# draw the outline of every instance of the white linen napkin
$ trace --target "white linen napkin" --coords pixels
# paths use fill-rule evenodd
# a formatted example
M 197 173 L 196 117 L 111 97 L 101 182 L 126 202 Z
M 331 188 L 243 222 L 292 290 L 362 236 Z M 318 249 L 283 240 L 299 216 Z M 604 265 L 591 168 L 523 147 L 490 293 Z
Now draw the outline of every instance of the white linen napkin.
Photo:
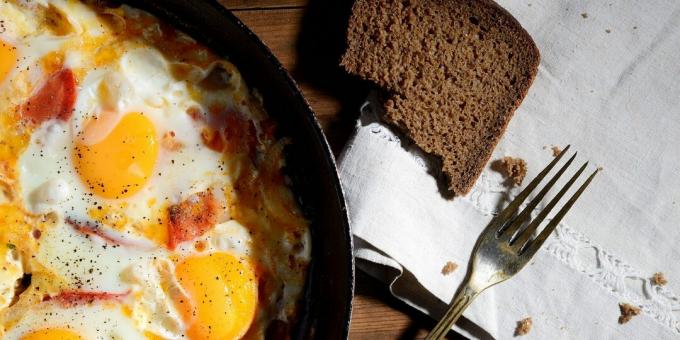
M 525 184 L 553 158 L 550 147 L 571 144 L 579 162 L 590 161 L 590 169 L 604 168 L 528 267 L 513 278 L 484 292 L 463 315 L 479 328 L 468 336 L 512 339 L 517 320 L 532 316 L 534 326 L 525 339 L 607 339 L 612 338 L 663 339 L 680 337 L 680 121 L 680 1 L 606 1 L 500 0 L 499 4 L 512 13 L 534 38 L 542 54 L 538 76 L 491 159 L 512 156 L 524 158 L 530 169 Z M 442 196 L 423 156 L 378 119 L 374 112 L 379 106 L 369 102 L 363 108 L 356 132 L 340 157 L 340 174 L 348 201 L 359 267 L 390 284 L 394 296 L 437 318 L 451 299 L 465 273 L 473 244 L 494 213 L 520 190 L 506 188 L 500 175 L 486 168 L 469 195 L 448 200 Z M 617 324 L 621 301 L 642 307 L 642 313 L 624 325 Z M 664 272 L 670 282 L 664 286 L 653 285 L 650 279 L 655 272 Z M 461 266 L 449 276 L 442 275 L 441 270 L 448 260 Z

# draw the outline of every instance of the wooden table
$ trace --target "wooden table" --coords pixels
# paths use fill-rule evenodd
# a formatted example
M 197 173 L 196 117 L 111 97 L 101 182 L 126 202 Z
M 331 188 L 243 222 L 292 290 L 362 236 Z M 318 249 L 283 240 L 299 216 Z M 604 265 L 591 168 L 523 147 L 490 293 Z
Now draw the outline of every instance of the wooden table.
M 353 0 L 219 0 L 223 5 L 228 8 L 262 39 L 295 78 L 320 121 L 336 156 L 345 144 L 353 129 L 360 103 L 366 98 L 368 85 L 346 74 L 337 64 L 344 49 L 345 32 Z M 358 271 L 350 339 L 405 339 L 422 338 L 434 324 L 433 320 L 408 307 L 390 295 L 386 286 Z M 460 338 L 452 333 L 451 338 Z

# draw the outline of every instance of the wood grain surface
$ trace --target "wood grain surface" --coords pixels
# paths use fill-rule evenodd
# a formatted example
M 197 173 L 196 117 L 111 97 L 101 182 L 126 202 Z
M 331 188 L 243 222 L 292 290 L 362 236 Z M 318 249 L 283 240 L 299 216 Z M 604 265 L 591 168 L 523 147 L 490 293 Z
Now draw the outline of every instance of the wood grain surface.
M 264 41 L 296 80 L 321 123 L 336 155 L 342 149 L 353 129 L 359 106 L 366 97 L 368 90 L 367 84 L 346 74 L 337 64 L 344 49 L 345 32 L 352 5 L 352 0 L 219 0 L 222 4 L 230 10 Z M 358 271 L 352 321 L 350 332 L 350 339 L 366 340 L 423 338 L 434 325 L 435 321 L 412 309 L 391 296 L 386 286 L 365 274 Z M 452 332 L 448 338 L 463 339 Z

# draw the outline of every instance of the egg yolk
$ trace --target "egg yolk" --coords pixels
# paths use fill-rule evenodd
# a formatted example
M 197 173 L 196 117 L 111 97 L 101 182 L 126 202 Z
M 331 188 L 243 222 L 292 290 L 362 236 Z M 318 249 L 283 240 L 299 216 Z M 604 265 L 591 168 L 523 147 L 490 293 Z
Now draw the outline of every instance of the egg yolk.
M 256 312 L 258 289 L 257 278 L 252 267 L 247 261 L 226 253 L 212 253 L 208 255 L 187 258 L 176 266 L 175 273 L 180 284 L 188 293 L 191 301 L 178 301 L 179 309 L 183 311 L 184 318 L 188 325 L 188 334 L 191 339 L 237 339 L 243 336 L 249 328 Z
M 16 49 L 11 45 L 1 40 L 0 41 L 0 82 L 2 82 L 11 71 L 15 65 L 17 60 Z
M 82 340 L 83 338 L 76 334 L 71 331 L 62 329 L 44 329 L 33 332 L 21 337 L 21 340 Z
M 78 138 L 75 145 L 73 157 L 77 171 L 82 181 L 96 194 L 101 197 L 114 199 L 132 196 L 141 189 L 151 176 L 158 156 L 158 145 L 155 128 L 152 122 L 141 113 L 129 113 L 122 117 L 115 127 L 102 139 L 91 145 L 87 143 L 85 138 Z M 82 136 L 91 135 L 88 130 L 101 130 L 98 121 L 89 121 Z

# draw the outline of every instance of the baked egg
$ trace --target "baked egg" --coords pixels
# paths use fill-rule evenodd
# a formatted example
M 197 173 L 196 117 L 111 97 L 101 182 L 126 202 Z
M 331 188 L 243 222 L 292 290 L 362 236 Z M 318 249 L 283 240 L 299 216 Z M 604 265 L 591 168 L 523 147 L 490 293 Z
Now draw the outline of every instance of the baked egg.
M 108 7 L 100 3 L 70 0 L 0 1 L 0 198 L 0 336 L 4 339 L 263 339 L 268 332 L 286 332 L 294 326 L 305 285 L 311 247 L 308 226 L 283 173 L 285 139 L 275 138 L 276 127 L 263 108 L 262 98 L 249 88 L 233 64 L 146 12 L 128 6 Z

